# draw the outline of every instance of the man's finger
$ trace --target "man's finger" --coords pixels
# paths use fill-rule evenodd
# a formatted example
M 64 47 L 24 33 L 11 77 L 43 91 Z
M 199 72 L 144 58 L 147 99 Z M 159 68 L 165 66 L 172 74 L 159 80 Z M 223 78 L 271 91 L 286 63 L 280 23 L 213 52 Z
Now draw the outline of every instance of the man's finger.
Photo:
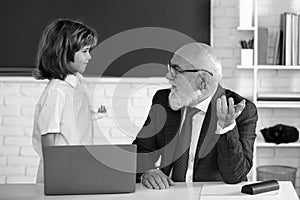
M 163 181 L 161 176 L 159 174 L 155 174 L 157 175 L 154 175 L 154 179 L 156 182 L 160 190 L 161 189 L 166 189 L 166 187 Z
M 217 105 L 216 105 L 217 107 L 217 111 L 222 112 L 221 107 L 221 99 L 219 97 L 217 100 Z
M 150 183 L 152 185 L 153 189 L 159 189 L 159 187 L 156 182 L 154 178 L 155 177 L 149 176 L 147 179 Z
M 228 113 L 228 109 L 227 102 L 225 95 L 224 94 L 221 98 L 222 102 L 221 105 L 222 103 L 221 107 L 222 105 L 222 110 L 224 114 L 227 114 Z
M 233 98 L 229 98 L 228 101 L 229 106 L 228 109 L 228 113 L 230 114 L 234 114 L 235 112 L 235 110 Z
M 149 183 L 148 179 L 143 179 L 143 185 L 144 185 L 149 189 L 153 189 L 152 185 Z
M 163 175 L 162 177 L 161 175 L 161 179 L 165 187 L 165 189 L 169 188 L 170 186 L 170 185 L 168 181 L 168 177 L 167 177 Z

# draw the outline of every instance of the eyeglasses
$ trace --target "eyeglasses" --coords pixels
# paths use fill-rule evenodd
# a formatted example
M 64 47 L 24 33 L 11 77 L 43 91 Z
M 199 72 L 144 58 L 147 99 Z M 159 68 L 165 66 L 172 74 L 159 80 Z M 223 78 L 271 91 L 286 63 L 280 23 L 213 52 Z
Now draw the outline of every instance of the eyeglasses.
M 181 70 L 179 66 L 175 64 L 171 64 L 170 60 L 169 62 L 168 60 L 167 67 L 168 65 L 168 70 L 170 73 L 172 77 L 172 78 L 176 78 L 176 74 L 178 73 L 193 72 L 200 72 L 202 71 L 207 73 L 211 76 L 213 76 L 213 73 L 207 70 L 203 69 L 197 69 L 185 70 Z

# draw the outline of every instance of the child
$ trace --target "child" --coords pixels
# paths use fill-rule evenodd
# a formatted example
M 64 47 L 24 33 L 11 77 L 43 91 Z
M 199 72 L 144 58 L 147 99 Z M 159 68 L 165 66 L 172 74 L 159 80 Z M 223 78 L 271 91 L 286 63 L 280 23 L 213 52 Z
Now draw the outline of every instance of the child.
M 97 44 L 97 35 L 96 31 L 81 22 L 68 19 L 58 19 L 47 26 L 42 35 L 37 54 L 37 68 L 34 73 L 35 79 L 48 79 L 49 81 L 42 94 L 36 106 L 34 118 L 33 139 L 33 146 L 41 158 L 37 178 L 37 182 L 43 182 L 43 173 L 42 146 L 57 145 L 69 145 L 92 144 L 93 134 L 93 125 L 87 97 L 81 80 L 83 79 L 82 74 L 91 58 L 90 51 Z M 105 108 L 101 107 L 101 111 L 106 112 Z

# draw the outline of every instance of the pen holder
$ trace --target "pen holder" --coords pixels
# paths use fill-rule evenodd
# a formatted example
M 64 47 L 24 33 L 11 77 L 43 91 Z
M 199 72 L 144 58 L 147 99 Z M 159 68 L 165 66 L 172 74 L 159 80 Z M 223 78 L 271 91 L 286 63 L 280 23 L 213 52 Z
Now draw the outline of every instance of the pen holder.
M 241 65 L 246 66 L 252 66 L 253 64 L 253 49 L 242 49 L 241 52 Z

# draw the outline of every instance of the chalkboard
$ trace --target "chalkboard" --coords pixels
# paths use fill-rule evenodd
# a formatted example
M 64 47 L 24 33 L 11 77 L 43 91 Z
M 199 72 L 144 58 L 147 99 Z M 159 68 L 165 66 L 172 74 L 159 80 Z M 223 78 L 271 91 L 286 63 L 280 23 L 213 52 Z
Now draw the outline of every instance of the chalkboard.
M 46 26 L 53 20 L 57 18 L 70 18 L 80 20 L 96 29 L 99 35 L 99 43 L 91 53 L 93 58 L 88 65 L 85 76 L 110 76 L 117 77 L 126 76 L 133 77 L 164 76 L 166 69 L 165 64 L 171 57 L 173 51 L 183 44 L 194 40 L 210 44 L 210 11 L 210 0 L 90 0 L 9 0 L 0 2 L 0 22 L 1 26 L 0 37 L 0 74 L 9 75 L 31 75 L 31 71 L 34 67 L 37 48 L 42 32 Z

